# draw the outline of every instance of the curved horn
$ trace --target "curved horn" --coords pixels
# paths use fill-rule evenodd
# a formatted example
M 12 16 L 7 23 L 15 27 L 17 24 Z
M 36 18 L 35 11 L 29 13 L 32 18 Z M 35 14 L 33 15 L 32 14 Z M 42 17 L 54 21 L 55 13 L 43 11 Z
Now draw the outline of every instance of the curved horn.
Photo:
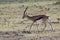
M 23 18 L 25 17 L 26 10 L 28 9 L 28 5 L 24 11 L 22 19 Z

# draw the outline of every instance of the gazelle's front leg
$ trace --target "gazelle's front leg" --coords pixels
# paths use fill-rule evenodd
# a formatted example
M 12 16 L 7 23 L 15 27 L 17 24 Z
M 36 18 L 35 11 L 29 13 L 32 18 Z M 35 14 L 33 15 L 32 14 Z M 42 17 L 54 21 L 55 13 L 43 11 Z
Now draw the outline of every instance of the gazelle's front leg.
M 45 26 L 42 31 L 43 32 L 47 26 L 46 23 L 47 22 L 43 22 Z
M 25 27 L 24 30 L 29 27 L 30 27 L 29 31 L 30 31 L 32 26 L 34 23 L 34 21 L 32 24 Z
M 35 22 L 34 20 L 33 22 L 30 26 L 29 32 L 30 31 L 32 26 Z
M 39 22 L 38 24 L 36 20 L 35 24 L 36 23 L 35 25 L 37 29 L 36 31 L 39 31 L 38 26 L 39 26 Z
M 47 22 L 48 22 L 52 29 L 53 30 L 52 24 L 50 19 L 48 19 Z

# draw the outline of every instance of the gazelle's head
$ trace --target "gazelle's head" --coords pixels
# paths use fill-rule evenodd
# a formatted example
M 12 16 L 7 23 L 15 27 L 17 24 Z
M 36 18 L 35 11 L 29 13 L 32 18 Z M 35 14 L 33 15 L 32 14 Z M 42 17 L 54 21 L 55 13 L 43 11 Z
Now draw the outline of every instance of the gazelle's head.
M 22 16 L 23 20 L 27 15 L 27 12 L 26 12 L 28 8 L 28 6 L 27 6 L 23 14 L 23 18 Z

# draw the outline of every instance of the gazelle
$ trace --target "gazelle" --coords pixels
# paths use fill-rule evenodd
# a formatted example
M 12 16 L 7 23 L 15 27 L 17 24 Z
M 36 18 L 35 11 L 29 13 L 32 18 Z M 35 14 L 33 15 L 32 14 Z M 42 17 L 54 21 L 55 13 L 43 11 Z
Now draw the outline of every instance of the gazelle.
M 32 16 L 27 15 L 26 10 L 28 9 L 28 5 L 25 10 L 22 18 L 25 19 L 23 18 L 27 18 L 33 22 L 30 26 L 30 30 L 28 31 L 30 31 L 33 24 L 37 21 L 41 19 L 42 19 L 45 26 L 43 29 L 43 32 L 46 27 L 46 22 L 48 22 L 51 26 L 52 30 L 53 30 L 51 22 L 49 19 L 49 16 L 44 15 L 40 15 Z M 49 23 L 49 21 L 50 21 L 50 22 Z M 27 28 L 27 27 L 26 26 L 26 28 Z

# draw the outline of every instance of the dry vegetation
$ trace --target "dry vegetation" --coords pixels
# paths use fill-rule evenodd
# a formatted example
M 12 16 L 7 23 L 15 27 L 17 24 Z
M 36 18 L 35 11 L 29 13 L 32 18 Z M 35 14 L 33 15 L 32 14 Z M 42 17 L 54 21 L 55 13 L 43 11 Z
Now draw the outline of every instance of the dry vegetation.
M 60 18 L 60 5 L 56 5 L 52 4 L 56 2 L 37 2 L 35 3 L 18 3 L 4 4 L 0 4 L 0 40 L 60 40 L 60 21 L 57 20 L 57 18 Z M 48 23 L 47 26 L 44 32 L 40 32 L 43 28 L 44 26 L 45 25 L 41 25 L 41 20 L 38 21 L 39 25 L 39 30 L 40 30 L 38 33 L 36 30 L 36 26 L 38 25 L 34 24 L 31 30 L 31 34 L 27 33 L 24 33 L 22 32 L 25 27 L 30 25 L 32 22 L 27 19 L 23 20 L 25 19 L 22 19 L 22 17 L 24 10 L 26 7 L 27 6 L 29 6 L 29 8 L 27 12 L 29 13 L 27 14 L 31 16 L 34 15 L 45 14 L 50 16 L 51 17 L 52 25 L 53 29 L 54 27 L 54 31 L 52 31 Z M 25 30 L 29 30 L 29 26 L 28 28 Z M 44 4 L 43 5 L 43 3 L 44 3 Z

